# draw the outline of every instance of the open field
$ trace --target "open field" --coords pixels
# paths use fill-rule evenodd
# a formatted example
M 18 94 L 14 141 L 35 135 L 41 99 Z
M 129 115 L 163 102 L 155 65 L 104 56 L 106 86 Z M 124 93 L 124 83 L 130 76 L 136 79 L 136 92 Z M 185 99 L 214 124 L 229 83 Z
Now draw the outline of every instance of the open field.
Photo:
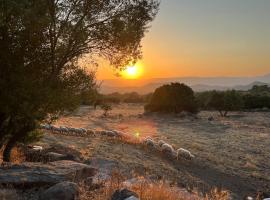
M 245 195 L 252 194 L 259 190 L 266 191 L 270 191 L 270 113 L 230 113 L 229 118 L 220 118 L 217 112 L 202 112 L 198 114 L 198 119 L 190 117 L 184 117 L 172 115 L 143 114 L 143 105 L 121 104 L 113 108 L 108 117 L 102 117 L 102 110 L 94 110 L 90 107 L 82 107 L 76 112 L 71 115 L 63 117 L 56 122 L 57 125 L 64 125 L 72 127 L 81 127 L 98 130 L 110 130 L 115 129 L 131 134 L 135 141 L 139 138 L 150 136 L 156 139 L 162 139 L 177 148 L 181 147 L 189 150 L 197 157 L 192 161 L 172 161 L 159 154 L 151 152 L 145 149 L 141 145 L 122 143 L 99 136 L 82 138 L 78 137 L 47 134 L 40 143 L 43 145 L 61 146 L 73 149 L 80 153 L 84 162 L 99 166 L 103 169 L 103 164 L 107 167 L 120 169 L 124 173 L 129 174 L 133 171 L 140 174 L 146 173 L 150 176 L 158 179 L 163 177 L 168 180 L 188 188 L 197 187 L 201 190 L 207 190 L 211 187 L 221 187 L 232 192 L 236 200 Z M 213 116 L 215 121 L 208 121 L 208 116 Z

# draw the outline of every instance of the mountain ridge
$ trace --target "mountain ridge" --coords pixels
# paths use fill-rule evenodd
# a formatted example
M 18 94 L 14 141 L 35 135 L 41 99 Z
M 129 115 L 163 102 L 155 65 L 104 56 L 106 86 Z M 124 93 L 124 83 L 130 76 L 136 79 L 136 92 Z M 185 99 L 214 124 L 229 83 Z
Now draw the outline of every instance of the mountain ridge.
M 138 86 L 125 86 L 125 81 L 135 84 L 142 80 L 132 80 L 129 82 L 129 80 L 121 80 L 120 84 L 115 80 L 104 80 L 101 86 L 101 93 L 108 94 L 108 93 L 117 92 L 123 93 L 130 92 L 137 92 L 141 94 L 144 94 L 152 92 L 157 88 L 164 84 L 167 84 L 171 82 L 179 82 L 184 83 L 190 86 L 193 90 L 197 92 L 211 90 L 224 90 L 231 89 L 242 90 L 246 90 L 251 89 L 253 85 L 264 85 L 262 84 L 270 85 L 270 74 L 266 74 L 266 75 L 250 77 L 190 77 L 168 78 L 160 78 L 150 79 L 143 84 Z

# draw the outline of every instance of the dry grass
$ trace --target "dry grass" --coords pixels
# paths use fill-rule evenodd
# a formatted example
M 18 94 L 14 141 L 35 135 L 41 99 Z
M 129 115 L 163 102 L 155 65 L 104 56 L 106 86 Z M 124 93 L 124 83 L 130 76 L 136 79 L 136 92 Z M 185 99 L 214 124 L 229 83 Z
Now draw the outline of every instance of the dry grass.
M 87 187 L 85 184 L 80 184 L 80 200 L 109 200 L 115 191 L 122 188 L 126 188 L 134 192 L 139 195 L 140 200 L 229 200 L 229 193 L 226 191 L 220 191 L 216 189 L 209 194 L 205 197 L 201 197 L 198 193 L 189 193 L 186 191 L 177 187 L 171 185 L 163 181 L 151 183 L 142 177 L 138 177 L 136 182 L 132 184 L 125 184 L 123 177 L 118 173 L 113 173 L 112 178 L 105 182 L 101 183 L 102 187 L 95 189 Z

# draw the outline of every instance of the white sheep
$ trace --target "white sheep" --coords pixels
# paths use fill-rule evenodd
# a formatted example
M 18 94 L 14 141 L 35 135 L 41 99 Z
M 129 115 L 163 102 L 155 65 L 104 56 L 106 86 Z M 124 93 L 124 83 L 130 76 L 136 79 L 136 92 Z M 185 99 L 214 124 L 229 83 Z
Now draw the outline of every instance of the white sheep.
M 115 137 L 117 134 L 117 132 L 113 131 L 106 131 L 106 136 L 113 137 Z
M 54 132 L 60 132 L 61 131 L 60 128 L 59 128 L 55 126 L 51 126 L 51 130 Z
M 61 133 L 65 133 L 69 132 L 68 128 L 64 127 L 65 126 L 60 126 L 59 128 Z
M 76 128 L 71 127 L 67 129 L 69 130 L 69 132 L 75 133 L 76 132 Z
M 158 146 L 161 148 L 163 144 L 167 143 L 166 142 L 162 140 L 159 140 L 158 142 Z
M 151 147 L 155 147 L 155 143 L 153 139 L 150 137 L 149 137 L 145 138 L 145 140 L 143 142 L 146 146 Z
M 46 124 L 45 126 L 44 124 L 44 129 L 49 130 L 53 129 L 52 128 L 52 126 L 48 124 Z
M 164 154 L 165 153 L 170 153 L 170 154 L 174 152 L 174 148 L 169 144 L 168 143 L 164 143 L 163 145 L 162 143 L 161 150 Z
M 177 151 L 177 159 L 184 158 L 188 160 L 190 160 L 194 158 L 195 157 L 192 153 L 191 155 L 191 152 L 185 149 L 181 148 L 180 147 Z
M 87 133 L 90 134 L 95 134 L 95 131 L 91 130 L 92 129 L 87 129 Z
M 80 128 L 80 130 L 84 133 L 86 133 L 88 131 L 84 128 Z

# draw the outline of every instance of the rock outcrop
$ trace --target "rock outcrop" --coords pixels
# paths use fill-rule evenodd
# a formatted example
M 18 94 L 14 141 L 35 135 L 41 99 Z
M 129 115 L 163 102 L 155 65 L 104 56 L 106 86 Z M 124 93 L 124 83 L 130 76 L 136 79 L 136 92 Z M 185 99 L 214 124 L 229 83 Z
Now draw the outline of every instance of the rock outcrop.
M 47 186 L 51 186 L 64 181 L 79 181 L 95 175 L 97 171 L 96 169 L 85 164 L 79 163 L 73 161 L 61 160 L 62 161 L 57 161 L 44 164 L 45 163 L 32 163 L 28 162 L 18 165 L 13 165 L 5 167 L 0 167 L 0 185 L 11 185 L 15 187 L 28 187 Z
M 79 188 L 76 183 L 70 182 L 61 182 L 51 187 L 43 192 L 40 197 L 40 200 L 74 200 L 78 198 L 79 194 Z

